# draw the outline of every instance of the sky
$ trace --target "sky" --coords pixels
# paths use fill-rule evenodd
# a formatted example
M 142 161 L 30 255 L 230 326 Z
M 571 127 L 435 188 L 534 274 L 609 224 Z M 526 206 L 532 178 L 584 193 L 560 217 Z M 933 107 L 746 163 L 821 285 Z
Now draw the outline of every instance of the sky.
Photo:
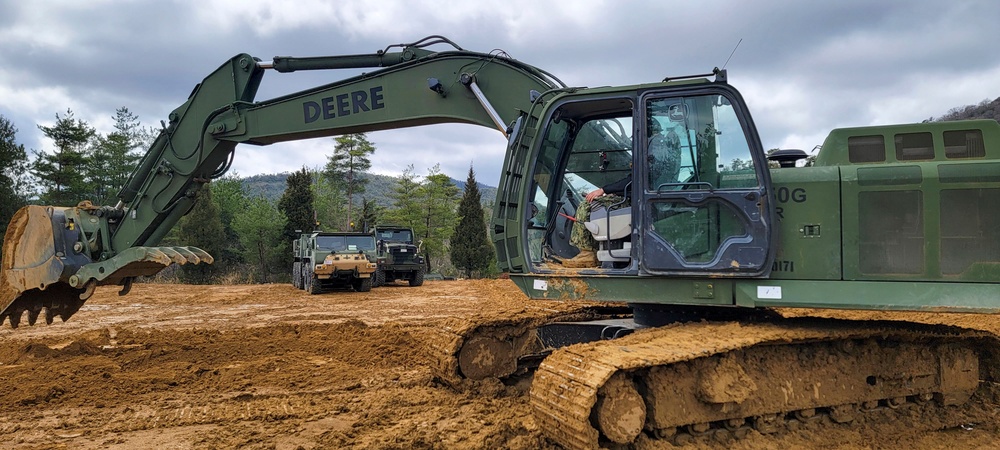
M 0 113 L 18 127 L 17 142 L 34 151 L 54 152 L 54 144 L 38 130 L 70 111 L 102 133 L 113 131 L 114 110 L 126 106 L 146 126 L 156 126 L 186 99 L 194 86 L 233 55 L 246 52 L 268 62 L 275 56 L 312 56 L 372 53 L 391 44 L 413 42 L 429 35 L 444 35 L 467 50 L 486 52 L 500 48 L 513 57 L 552 73 L 570 86 L 624 85 L 658 81 L 668 76 L 705 73 L 725 64 L 731 84 L 741 91 L 749 106 L 765 148 L 814 149 L 834 127 L 916 122 L 946 113 L 949 109 L 1000 97 L 1000 1 L 908 1 L 883 0 L 793 1 L 588 0 L 562 1 L 528 0 L 443 2 L 439 0 L 301 0 L 293 2 L 245 0 L 110 1 L 0 0 Z M 418 176 L 439 163 L 441 171 L 463 181 L 471 164 L 479 182 L 495 186 L 499 179 L 506 141 L 499 131 L 467 125 L 436 125 L 369 133 L 377 149 L 371 158 L 373 172 L 397 177 L 411 163 Z M 241 176 L 322 167 L 334 148 L 332 137 L 264 146 L 239 145 L 231 172 Z M 264 100 L 355 75 L 357 70 L 284 73 L 268 71 L 256 99 Z

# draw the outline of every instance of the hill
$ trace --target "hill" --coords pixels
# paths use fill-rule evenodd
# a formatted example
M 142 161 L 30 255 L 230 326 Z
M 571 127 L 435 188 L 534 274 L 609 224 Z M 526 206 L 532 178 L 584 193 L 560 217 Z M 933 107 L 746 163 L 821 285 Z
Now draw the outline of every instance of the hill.
M 996 99 L 992 100 L 986 99 L 975 105 L 969 105 L 953 108 L 940 117 L 929 119 L 932 121 L 944 121 L 974 119 L 991 119 L 1000 121 L 1000 96 Z
M 286 188 L 286 180 L 290 173 L 282 173 L 278 174 L 263 174 L 240 178 L 246 192 L 251 196 L 260 195 L 275 203 L 280 197 Z M 369 180 L 364 197 L 370 199 L 374 199 L 379 205 L 387 207 L 393 206 L 392 194 L 395 190 L 397 183 L 397 178 L 392 176 L 373 174 L 364 174 Z M 495 200 L 497 188 L 478 183 L 483 205 L 489 207 Z M 451 181 L 461 190 L 465 190 L 465 180 L 457 180 L 451 177 Z

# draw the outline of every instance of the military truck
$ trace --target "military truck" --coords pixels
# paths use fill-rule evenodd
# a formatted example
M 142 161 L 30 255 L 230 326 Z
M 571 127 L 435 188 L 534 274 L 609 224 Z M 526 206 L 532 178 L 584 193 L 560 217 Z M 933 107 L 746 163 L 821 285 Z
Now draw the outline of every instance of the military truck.
M 419 286 L 423 284 L 426 269 L 424 260 L 420 253 L 420 243 L 414 244 L 414 234 L 411 228 L 403 226 L 389 225 L 379 225 L 373 228 L 373 235 L 377 242 L 378 268 L 376 273 L 375 287 L 399 280 L 407 280 L 410 286 Z
M 375 260 L 375 241 L 372 235 L 361 233 L 337 232 L 313 232 L 301 234 L 293 243 L 294 260 L 293 265 L 292 284 L 297 288 L 316 294 L 328 289 L 352 287 L 359 292 L 366 292 L 372 289 L 374 280 L 373 276 L 377 268 Z

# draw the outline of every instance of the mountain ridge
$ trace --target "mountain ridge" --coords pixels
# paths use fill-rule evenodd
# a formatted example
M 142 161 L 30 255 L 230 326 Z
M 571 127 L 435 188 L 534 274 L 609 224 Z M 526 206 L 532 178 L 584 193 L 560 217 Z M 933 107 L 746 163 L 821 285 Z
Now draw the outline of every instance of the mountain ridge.
M 261 174 L 244 177 L 238 177 L 246 193 L 250 196 L 261 196 L 272 202 L 277 202 L 287 186 L 286 180 L 290 173 L 285 172 L 274 174 Z M 393 207 L 392 195 L 398 182 L 398 178 L 393 176 L 376 174 L 364 174 L 369 180 L 365 193 L 356 195 L 355 201 L 359 201 L 362 197 L 368 199 L 374 199 L 378 205 L 386 207 Z M 489 206 L 493 204 L 496 196 L 497 188 L 477 181 L 483 206 Z M 449 178 L 462 192 L 465 188 L 466 181 Z

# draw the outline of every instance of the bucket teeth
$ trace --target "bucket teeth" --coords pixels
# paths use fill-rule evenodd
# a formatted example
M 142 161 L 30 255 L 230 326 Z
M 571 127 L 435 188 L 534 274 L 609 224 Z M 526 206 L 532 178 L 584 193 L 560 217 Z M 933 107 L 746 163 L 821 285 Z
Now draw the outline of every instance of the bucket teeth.
M 210 264 L 214 263 L 214 258 L 206 252 L 196 247 L 169 247 L 169 249 L 183 256 L 186 260 L 185 262 L 181 262 L 178 264 L 183 264 L 187 263 L 192 264 L 199 264 L 201 263 Z
M 199 248 L 195 247 L 183 247 L 191 252 L 199 258 L 202 263 L 210 264 L 214 264 L 214 258 L 207 252 Z
M 172 247 L 171 249 L 176 252 L 184 258 L 185 262 L 179 264 L 189 263 L 192 264 L 199 264 L 201 261 L 201 259 L 187 248 L 185 247 Z
M 41 307 L 34 307 L 36 308 L 31 308 L 27 310 L 28 314 L 28 321 L 29 325 L 33 326 L 36 322 L 41 311 Z
M 152 250 L 161 252 L 169 258 L 171 262 L 176 263 L 182 265 L 187 263 L 187 259 L 177 251 L 170 247 L 158 247 Z
M 23 310 L 18 308 L 19 309 L 14 309 L 9 312 L 8 316 L 11 328 L 16 329 L 20 324 L 21 315 Z
M 98 285 L 126 285 L 119 294 L 128 293 L 128 281 L 137 277 L 153 275 L 172 264 L 212 264 L 215 260 L 210 254 L 196 247 L 179 246 L 175 247 L 149 247 L 140 246 L 129 248 L 108 259 L 81 265 L 74 273 L 65 265 L 51 266 L 61 270 L 44 279 L 49 281 L 33 284 L 40 287 L 27 288 L 20 278 L 14 279 L 19 283 L 11 283 L 10 274 L 20 275 L 20 266 L 13 266 L 14 257 L 2 259 L 4 264 L 0 273 L 0 324 L 8 320 L 13 328 L 17 328 L 25 318 L 29 325 L 34 325 L 41 315 L 46 324 L 51 324 L 56 316 L 65 321 L 76 313 Z M 4 254 L 20 255 L 12 244 L 4 247 Z M 67 281 L 60 279 L 66 273 L 72 274 Z M 41 210 L 31 209 L 27 212 L 37 212 Z
M 136 262 L 153 262 L 161 265 L 165 267 L 170 265 L 173 261 L 171 257 L 165 253 L 158 247 L 149 247 L 142 250 L 144 250 L 140 257 L 136 259 Z
M 189 264 L 198 264 L 202 263 L 211 264 L 214 262 L 214 258 L 206 252 L 196 247 L 148 247 L 144 260 L 158 262 L 166 266 L 171 263 L 175 263 L 180 265 Z

